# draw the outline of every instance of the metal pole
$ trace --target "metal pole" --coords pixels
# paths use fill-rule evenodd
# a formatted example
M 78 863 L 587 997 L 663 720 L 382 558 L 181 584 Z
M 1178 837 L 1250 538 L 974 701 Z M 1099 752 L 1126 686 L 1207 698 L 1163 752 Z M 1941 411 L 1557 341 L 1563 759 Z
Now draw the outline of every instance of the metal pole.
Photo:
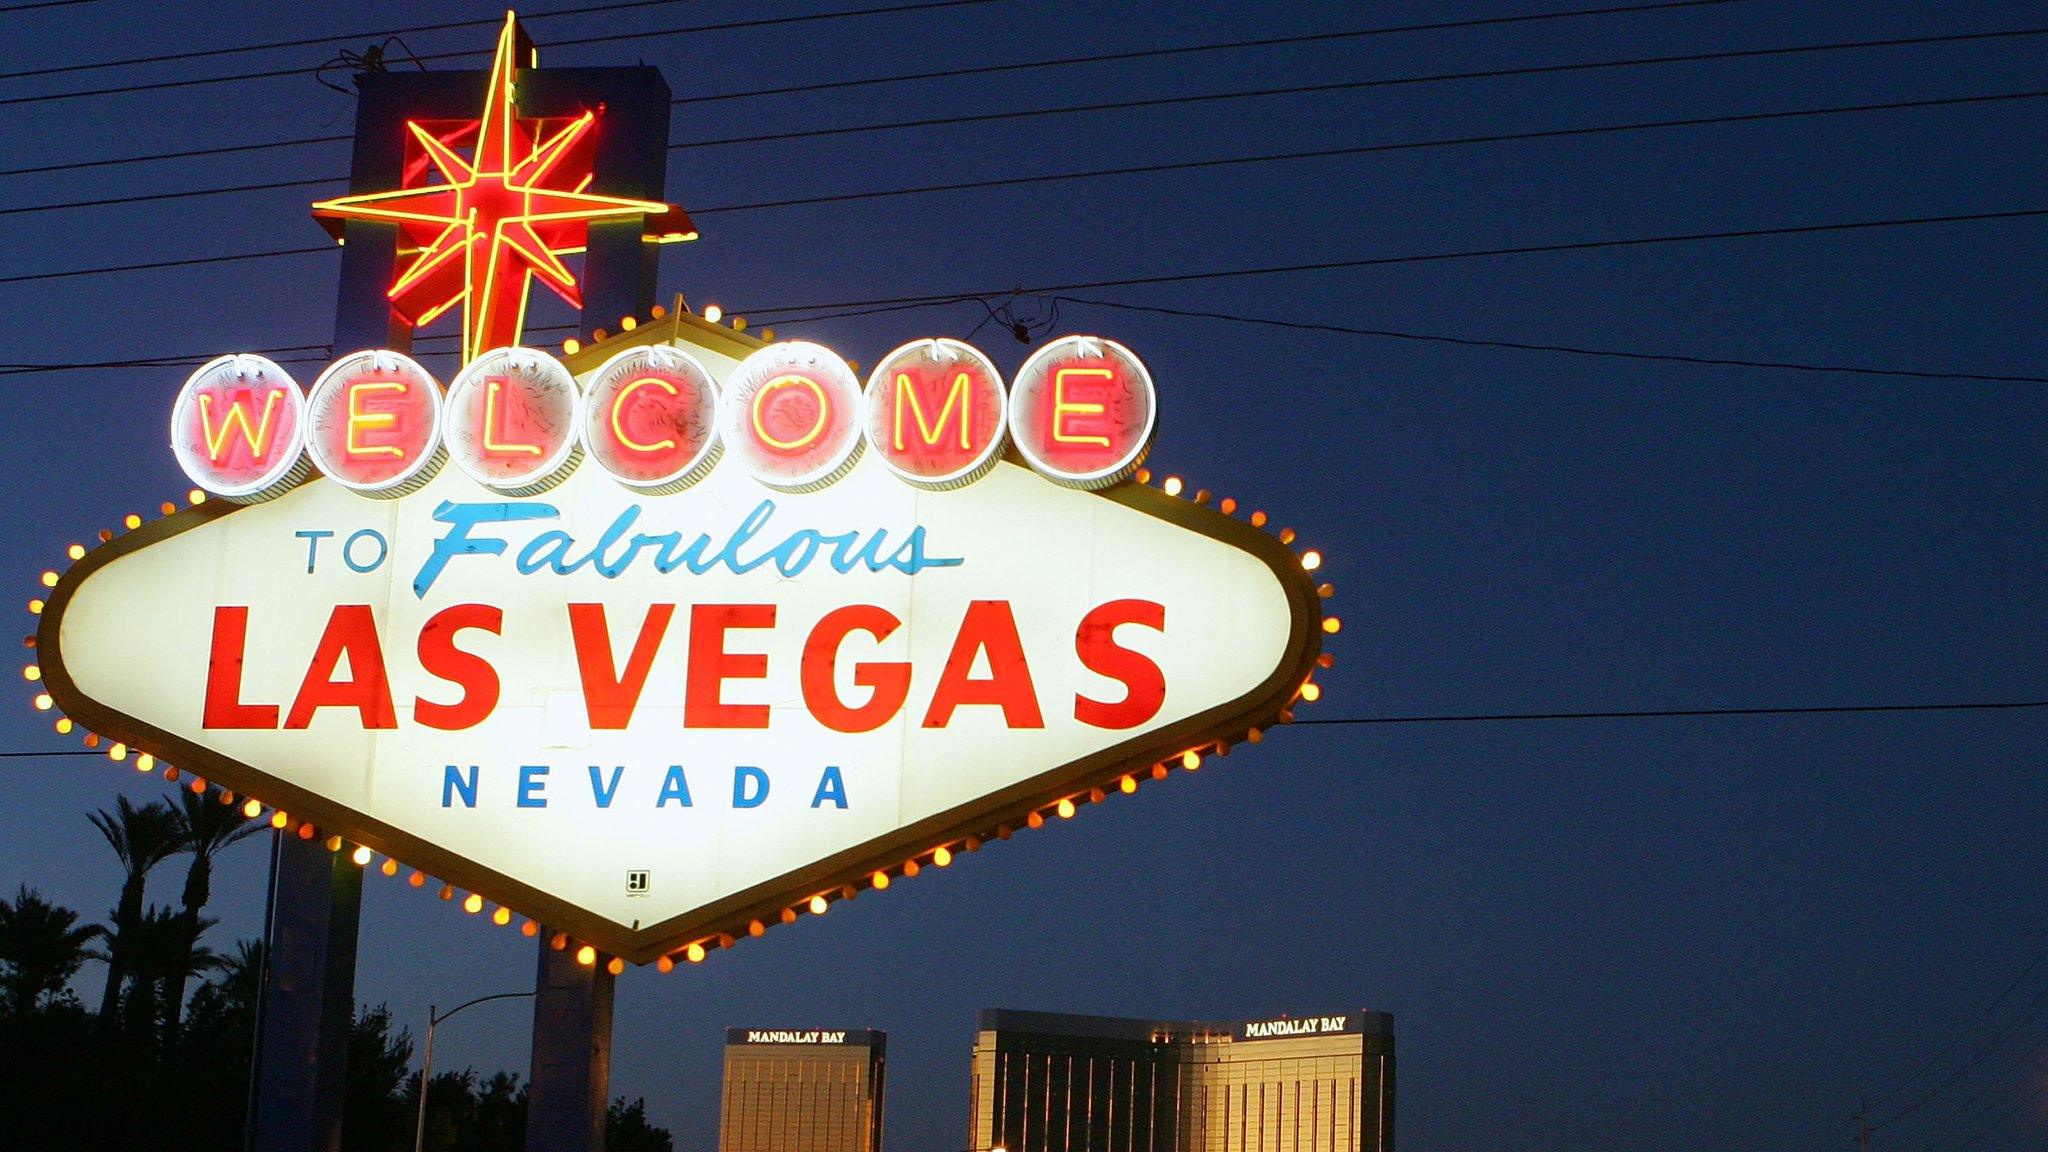
M 424 1043 L 414 1152 L 422 1152 L 428 1087 L 430 1080 L 434 1038 L 438 1024 L 449 1019 L 466 1008 L 491 1001 L 516 998 L 534 998 L 535 992 L 507 992 L 482 996 L 459 1004 L 445 1014 L 437 1014 L 437 1007 L 430 1004 L 429 1021 Z
M 251 1152 L 256 1136 L 256 1120 L 263 1064 L 263 1034 L 268 985 L 273 952 L 272 941 L 276 910 L 276 896 L 282 847 L 283 830 L 273 828 L 264 911 L 263 931 L 261 939 L 253 1013 L 254 1023 L 242 1146 L 244 1152 Z
M 414 1152 L 422 1152 L 428 1088 L 430 1084 L 434 1037 L 437 1023 L 436 1006 L 430 1003 L 429 1022 L 425 1037 L 417 1105 L 416 1131 Z

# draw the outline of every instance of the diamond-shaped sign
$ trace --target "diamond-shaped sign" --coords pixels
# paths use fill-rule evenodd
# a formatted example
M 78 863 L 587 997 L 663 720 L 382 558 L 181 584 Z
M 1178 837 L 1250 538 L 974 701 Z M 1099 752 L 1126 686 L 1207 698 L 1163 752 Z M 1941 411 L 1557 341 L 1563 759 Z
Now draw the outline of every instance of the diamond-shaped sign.
M 784 492 L 728 460 L 679 491 L 636 490 L 586 462 L 541 494 L 512 497 L 451 466 L 397 499 L 373 499 L 329 479 L 304 483 L 260 504 L 208 501 L 90 551 L 54 588 L 39 628 L 40 669 L 57 706 L 90 729 L 173 763 L 636 962 L 729 938 L 871 886 L 1151 780 L 1156 769 L 1237 741 L 1290 705 L 1313 669 L 1322 633 L 1316 588 L 1291 549 L 1239 519 L 1133 482 L 1089 492 L 1053 482 L 1013 458 L 951 491 L 911 484 L 872 451 L 820 488 Z M 731 376 L 730 358 L 705 355 L 713 377 Z

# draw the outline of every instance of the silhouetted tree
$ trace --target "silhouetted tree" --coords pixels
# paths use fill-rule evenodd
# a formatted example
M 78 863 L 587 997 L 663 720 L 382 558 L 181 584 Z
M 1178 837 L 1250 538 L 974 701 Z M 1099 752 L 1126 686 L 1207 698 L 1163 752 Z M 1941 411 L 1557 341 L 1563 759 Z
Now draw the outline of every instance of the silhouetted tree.
M 184 790 L 177 793 L 178 804 L 172 810 L 183 839 L 182 850 L 192 855 L 183 888 L 179 916 L 185 948 L 195 954 L 200 951 L 198 941 L 205 928 L 200 914 L 210 899 L 213 862 L 218 852 L 260 831 L 263 826 L 249 821 L 236 805 L 219 803 L 211 796 Z M 195 962 L 190 960 L 178 968 L 165 992 L 166 1027 L 173 1041 L 180 1027 L 187 980 Z
M 103 1030 L 115 1023 L 121 989 L 129 968 L 129 958 L 120 939 L 125 933 L 131 945 L 135 939 L 134 925 L 141 918 L 146 877 L 153 868 L 181 848 L 183 834 L 171 809 L 160 801 L 137 807 L 126 797 L 118 797 L 114 814 L 101 809 L 88 817 L 114 851 L 126 871 L 119 899 L 113 912 L 107 954 L 107 974 L 98 1016 Z
M 646 1118 L 644 1098 L 636 1098 L 630 1105 L 621 1097 L 614 1100 L 607 1110 L 605 1152 L 673 1152 L 673 1139 L 666 1129 L 650 1125 Z
M 364 1010 L 356 1019 L 349 1041 L 343 1116 L 342 1146 L 345 1152 L 386 1152 L 399 1147 L 410 1148 L 414 1113 L 406 1107 L 408 1094 L 402 1091 L 406 1084 L 413 1047 L 409 1032 L 401 1027 L 394 1036 L 391 1030 L 391 1014 L 386 1006 Z
M 34 890 L 23 884 L 12 904 L 0 899 L 0 1002 L 0 1010 L 21 1018 L 41 1007 L 46 998 L 58 995 L 89 955 L 88 945 L 103 932 L 97 925 L 77 926 L 78 912 L 49 903 Z

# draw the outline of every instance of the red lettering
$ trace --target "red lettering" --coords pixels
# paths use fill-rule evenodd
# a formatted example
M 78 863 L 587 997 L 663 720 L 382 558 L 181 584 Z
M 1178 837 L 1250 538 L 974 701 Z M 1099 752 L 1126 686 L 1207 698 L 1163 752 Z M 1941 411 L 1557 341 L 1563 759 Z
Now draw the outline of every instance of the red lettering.
M 867 703 L 849 708 L 837 695 L 835 679 L 838 652 L 847 635 L 856 630 L 870 632 L 878 643 L 893 634 L 902 622 L 887 610 L 874 605 L 858 604 L 831 611 L 817 623 L 807 638 L 802 655 L 800 679 L 803 697 L 809 711 L 826 727 L 845 734 L 871 731 L 890 721 L 904 704 L 911 680 L 911 668 L 907 662 L 861 662 L 854 665 L 853 683 L 872 690 Z
M 684 721 L 685 728 L 725 728 L 766 729 L 769 724 L 769 707 L 762 704 L 728 704 L 721 701 L 723 681 L 730 679 L 758 679 L 766 677 L 767 655 L 759 653 L 732 653 L 725 650 L 725 635 L 729 629 L 762 629 L 774 626 L 777 606 L 770 604 L 694 604 L 691 611 Z
M 993 705 L 1001 707 L 1008 728 L 1043 728 L 1043 719 L 1012 610 L 1008 601 L 972 601 L 969 606 L 938 683 L 922 726 L 926 728 L 947 728 L 955 708 L 964 705 Z M 983 680 L 970 677 L 977 654 L 986 651 L 990 675 Z
M 1152 719 L 1163 705 L 1166 686 L 1162 671 L 1151 658 L 1117 643 L 1113 632 L 1121 625 L 1138 625 L 1164 632 L 1164 607 L 1159 603 L 1135 599 L 1110 600 L 1087 613 L 1076 632 L 1076 652 L 1083 665 L 1091 671 L 1123 683 L 1126 690 L 1123 700 L 1115 703 L 1101 701 L 1076 693 L 1073 716 L 1079 721 L 1104 729 L 1130 729 Z
M 275 729 L 278 723 L 279 709 L 276 705 L 242 703 L 240 696 L 245 661 L 248 606 L 217 606 L 215 610 L 202 721 L 203 727 L 226 729 Z
M 568 604 L 571 629 L 589 724 L 594 729 L 626 729 L 647 679 L 656 651 L 676 608 L 670 603 L 651 603 L 623 671 L 614 675 L 611 643 L 603 604 Z
M 365 730 L 396 728 L 396 720 L 375 621 L 370 604 L 336 605 L 285 721 L 286 729 L 306 729 L 317 711 L 325 707 L 354 707 Z M 343 656 L 348 660 L 350 679 L 337 681 L 334 677 Z
M 487 659 L 456 647 L 455 636 L 465 629 L 477 629 L 500 635 L 504 612 L 498 607 L 479 604 L 458 604 L 440 611 L 424 624 L 416 645 L 421 668 L 429 674 L 462 687 L 464 695 L 454 704 L 442 704 L 416 696 L 413 716 L 418 723 L 432 728 L 451 731 L 471 728 L 488 717 L 500 699 L 501 685 L 497 672 Z

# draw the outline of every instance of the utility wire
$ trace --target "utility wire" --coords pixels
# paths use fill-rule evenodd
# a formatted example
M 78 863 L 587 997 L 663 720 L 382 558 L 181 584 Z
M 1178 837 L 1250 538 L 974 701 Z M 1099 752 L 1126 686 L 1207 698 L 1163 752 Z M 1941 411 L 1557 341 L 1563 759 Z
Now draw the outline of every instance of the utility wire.
M 2029 1062 L 2048 1044 L 2048 1032 L 2044 1032 L 2030 1046 L 1991 1075 L 1973 1093 L 1951 1108 L 1940 1123 L 1963 1125 L 1980 1120 L 1998 1105 L 1995 1100 L 1966 1117 L 1965 1113 L 1996 1090 L 2010 1091 L 2014 1087 L 2025 1089 L 2034 1070 L 2028 1067 Z M 2003 1123 L 2013 1110 L 2009 1109 L 1988 1125 L 1981 1127 L 1970 1137 L 1957 1146 L 1966 1147 Z M 1931 1152 L 1940 1142 L 1936 1134 L 1930 1133 L 1920 1143 L 1918 1152 Z M 2023 1072 L 2019 1084 L 2000 1082 L 2015 1069 Z M 2023 1099 L 2033 1099 L 2032 1094 L 2023 1092 Z
M 1097 289 L 1444 262 L 1508 256 L 1597 251 L 1738 239 L 1755 239 L 1906 227 L 2028 219 L 2048 216 L 2048 207 L 2014 210 L 1694 232 L 1593 240 L 1446 250 L 1430 253 L 1395 255 L 1268 266 L 1173 273 L 1036 286 L 819 303 L 798 307 L 732 309 L 736 314 L 777 315 L 788 312 L 870 307 L 880 305 L 908 305 L 1021 295 L 1045 295 Z
M 2048 1004 L 2048 985 L 2026 1003 L 2021 1012 L 1981 1045 L 1975 1054 L 1956 1068 L 1945 1080 L 1926 1090 L 1869 1128 L 1872 1133 L 1881 1131 L 1917 1110 L 1951 1087 L 1990 1056 L 2005 1039 Z M 2048 1043 L 2048 1034 L 2044 1034 L 2042 1043 Z M 2048 706 L 2048 701 L 2043 701 L 2042 706 Z
M 1293 726 L 1313 724 L 1332 725 L 1562 721 L 1629 718 L 1682 718 L 1754 716 L 1977 711 L 2048 708 L 2048 700 L 1871 705 L 1846 705 L 1758 708 L 1707 708 L 1678 710 L 1596 711 L 1498 714 L 1449 714 L 1294 720 Z M 80 749 L 0 751 L 0 760 L 64 756 L 106 756 L 103 751 Z
M 1422 85 L 1470 80 L 1766 56 L 1945 43 L 1955 40 L 2037 35 L 2048 32 L 2048 28 L 1869 41 L 1859 41 L 1661 57 L 1648 57 L 1407 76 L 1346 83 L 1337 88 Z M 984 71 L 1009 71 L 1067 66 L 1123 58 L 1124 54 L 1105 56 L 1083 56 L 989 66 L 981 69 L 953 69 L 714 94 L 675 99 L 677 105 L 969 75 Z M 348 141 L 349 135 L 325 135 L 256 143 L 46 164 L 0 170 L 0 176 L 8 176 L 199 157 Z M 1161 101 L 1081 106 L 1069 109 L 1027 110 L 963 117 L 813 130 L 812 135 L 834 135 L 960 123 L 1152 105 Z M 1162 98 L 1165 103 L 1192 103 L 1297 93 L 1305 89 L 1288 87 Z M 781 135 L 739 137 L 673 145 L 671 150 L 787 138 Z M 1330 35 L 1362 36 L 1451 26 L 1438 24 L 1358 30 Z M 1206 45 L 1193 48 L 1151 50 L 1156 54 L 1227 49 L 1227 45 Z M 1610 10 L 1592 9 L 1545 15 L 1541 18 L 1591 14 Z M 1329 90 L 1320 84 L 1307 90 Z
M 1635 719 L 1681 719 L 1735 717 L 2004 711 L 2048 709 L 2048 699 L 2033 700 L 1859 705 L 1838 705 L 1576 711 L 1556 712 L 1423 714 L 1368 717 L 1325 718 L 1303 717 L 1293 720 L 1293 726 L 1312 725 L 1342 726 L 1536 722 Z
M 1980 1010 L 1940 1048 L 1924 1060 L 1886 1092 L 1875 1098 L 1869 1106 L 1879 1108 L 1904 1094 L 1906 1088 L 1932 1070 L 1943 1059 L 1988 1020 L 2001 1004 L 2016 991 L 2025 980 L 2048 959 L 2048 949 L 2038 954 L 1989 1002 Z
M 0 15 L 54 7 L 58 7 L 93 2 L 97 0 L 37 0 L 34 2 L 9 5 L 0 8 Z
M 1040 295 L 1097 289 L 1454 261 L 1490 257 L 1594 251 L 1736 239 L 1752 239 L 1906 227 L 2027 219 L 2048 215 L 2048 207 L 2013 210 L 1738 229 L 1456 250 L 1258 267 L 1165 274 L 1021 287 L 737 310 L 761 315 L 893 305 L 913 306 L 1016 295 Z M 28 282 L 340 251 L 335 244 L 9 275 L 0 278 L 0 284 Z
M 2033 100 L 2048 98 L 2048 89 L 1847 105 L 1499 133 L 1102 168 L 952 182 L 900 188 L 833 193 L 755 202 L 690 208 L 693 218 L 745 212 L 1126 176 L 1531 141 L 1587 137 L 1637 132 Z M 0 208 L 0 216 L 339 184 L 347 177 L 338 176 L 252 183 Z
M 627 39 L 644 39 L 710 32 L 740 30 L 833 20 L 851 17 L 893 14 L 996 3 L 1002 0 L 917 0 L 898 4 L 830 12 L 759 17 L 660 30 L 558 40 L 551 47 L 562 47 Z M 42 103 L 88 97 L 192 87 L 228 82 L 313 74 L 317 68 L 294 67 L 211 77 L 190 77 L 62 92 L 0 98 L 0 106 Z M 413 59 L 428 61 L 491 56 L 492 50 L 414 54 Z
M 0 72 L 0 81 L 148 64 L 214 58 L 287 48 L 384 40 L 389 37 L 474 27 L 496 27 L 503 24 L 502 17 L 494 17 L 273 41 L 263 43 L 184 51 L 146 56 Z M 569 7 L 522 13 L 519 18 L 522 24 L 556 17 L 671 5 L 678 0 L 626 0 L 619 2 Z M 89 0 L 48 0 L 49 3 L 81 3 Z M 22 7 L 40 7 L 48 4 L 35 4 Z M 0 12 L 15 10 L 0 7 Z
M 895 130 L 1017 120 L 1050 116 L 1186 105 L 1255 98 L 1315 94 L 1474 80 L 1577 73 L 1599 70 L 1798 55 L 1879 48 L 1967 42 L 2048 35 L 2048 26 L 2026 29 L 1751 49 L 1438 73 L 1090 103 L 997 112 L 904 120 L 871 124 L 753 134 L 674 143 L 668 148 L 676 150 L 804 139 Z
M 1522 341 L 1467 337 L 1335 324 L 1285 320 L 1214 311 L 1141 304 L 1059 294 L 1054 300 L 1121 311 L 1223 321 L 1287 329 L 1363 336 L 1470 347 L 1569 354 L 1579 356 L 1694 365 L 1920 379 L 2012 383 L 2048 383 L 2048 376 L 1999 374 L 1739 358 L 1651 352 Z

